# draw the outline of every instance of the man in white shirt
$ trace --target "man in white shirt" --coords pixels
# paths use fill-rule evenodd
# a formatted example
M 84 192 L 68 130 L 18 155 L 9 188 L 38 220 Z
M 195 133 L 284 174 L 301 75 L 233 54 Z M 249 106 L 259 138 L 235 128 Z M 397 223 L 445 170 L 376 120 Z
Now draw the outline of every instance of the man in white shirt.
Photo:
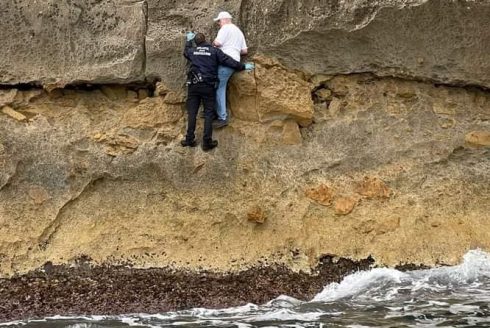
M 220 29 L 213 43 L 214 46 L 220 48 L 223 52 L 237 61 L 240 61 L 240 56 L 246 54 L 247 54 L 247 47 L 244 35 L 238 27 L 232 23 L 232 16 L 227 12 L 220 12 L 218 16 L 214 21 L 218 21 L 220 25 Z M 229 79 L 235 71 L 233 68 L 223 66 L 219 66 L 218 71 L 219 85 L 216 92 L 217 113 L 218 117 L 215 127 L 218 128 L 228 125 L 228 121 L 226 103 L 226 96 L 227 84 Z

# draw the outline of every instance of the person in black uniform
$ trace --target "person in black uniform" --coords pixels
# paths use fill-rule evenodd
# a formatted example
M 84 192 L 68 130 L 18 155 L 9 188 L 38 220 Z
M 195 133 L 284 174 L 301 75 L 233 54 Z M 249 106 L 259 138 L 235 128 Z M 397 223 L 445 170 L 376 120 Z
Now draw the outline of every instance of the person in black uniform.
M 185 139 L 181 141 L 181 145 L 185 147 L 189 146 L 194 147 L 198 145 L 195 139 L 196 120 L 199 106 L 202 100 L 204 107 L 205 117 L 202 150 L 207 151 L 212 149 L 219 145 L 217 141 L 212 139 L 212 124 L 215 107 L 215 102 L 216 86 L 218 82 L 218 66 L 223 65 L 228 66 L 237 70 L 252 70 L 255 66 L 251 63 L 242 64 L 236 61 L 222 52 L 219 48 L 216 48 L 206 41 L 204 34 L 188 32 L 185 37 L 187 41 L 185 46 L 184 55 L 190 62 L 190 66 L 187 79 L 188 91 L 186 104 L 188 115 L 188 120 L 187 133 Z M 196 46 L 193 46 L 193 41 L 195 41 Z

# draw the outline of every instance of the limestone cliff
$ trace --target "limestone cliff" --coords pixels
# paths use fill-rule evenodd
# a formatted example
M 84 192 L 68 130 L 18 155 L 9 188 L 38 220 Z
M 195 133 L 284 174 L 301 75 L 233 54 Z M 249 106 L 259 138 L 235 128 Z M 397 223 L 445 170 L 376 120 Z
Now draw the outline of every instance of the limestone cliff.
M 220 271 L 237 270 L 260 264 L 283 263 L 294 269 L 309 270 L 323 254 L 359 259 L 372 256 L 378 265 L 455 263 L 471 248 L 490 249 L 490 97 L 489 88 L 490 1 L 340 1 L 249 1 L 90 1 L 62 4 L 47 1 L 9 1 L 0 14 L 2 48 L 0 106 L 0 277 L 30 270 L 49 262 L 67 264 L 87 256 L 97 263 L 131 263 L 143 267 L 205 268 Z M 220 7 L 232 11 L 247 34 L 257 67 L 254 72 L 235 74 L 230 86 L 231 126 L 214 134 L 221 144 L 211 154 L 178 146 L 185 127 L 183 80 L 185 63 L 181 56 L 182 32 L 192 28 L 213 35 L 212 19 Z
M 385 76 L 400 76 L 453 84 L 490 86 L 490 55 L 488 50 L 490 41 L 490 0 L 375 0 L 371 1 L 309 0 L 300 1 L 286 0 L 228 0 L 181 1 L 137 0 L 73 1 L 61 4 L 53 0 L 4 1 L 0 15 L 0 39 L 3 45 L 0 49 L 0 84 L 38 83 L 42 85 L 84 83 L 119 83 L 161 79 L 174 88 L 181 87 L 185 62 L 180 55 L 184 31 L 197 29 L 212 37 L 217 31 L 212 19 L 219 10 L 228 10 L 234 15 L 247 36 L 251 50 L 278 58 L 289 67 L 313 73 L 343 74 L 369 72 Z

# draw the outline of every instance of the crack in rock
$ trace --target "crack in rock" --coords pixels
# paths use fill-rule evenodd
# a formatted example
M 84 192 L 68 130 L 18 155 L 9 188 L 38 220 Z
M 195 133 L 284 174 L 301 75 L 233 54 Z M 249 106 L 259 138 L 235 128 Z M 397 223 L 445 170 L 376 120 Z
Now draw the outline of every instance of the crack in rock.
M 38 245 L 41 250 L 46 250 L 49 244 L 61 225 L 62 217 L 62 213 L 63 215 L 65 209 L 71 204 L 80 198 L 87 190 L 91 186 L 98 181 L 104 179 L 104 177 L 98 177 L 100 178 L 91 179 L 81 190 L 77 195 L 73 197 L 64 204 L 58 211 L 55 218 L 43 231 L 39 238 Z
M 13 179 L 18 175 L 19 171 L 19 167 L 21 163 L 22 162 L 17 162 L 16 161 L 14 170 L 10 176 L 8 176 L 5 182 L 6 183 L 1 184 L 0 187 L 0 191 L 1 191 L 5 188 L 10 185 Z

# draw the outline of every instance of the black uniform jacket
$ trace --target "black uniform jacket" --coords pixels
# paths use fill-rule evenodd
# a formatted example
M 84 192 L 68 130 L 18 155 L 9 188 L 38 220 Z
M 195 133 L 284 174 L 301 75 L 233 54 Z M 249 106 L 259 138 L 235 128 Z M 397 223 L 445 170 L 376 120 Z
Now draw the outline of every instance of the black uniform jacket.
M 245 65 L 224 54 L 222 50 L 214 47 L 210 44 L 206 42 L 194 47 L 192 41 L 188 41 L 185 46 L 184 55 L 191 63 L 190 72 L 200 73 L 205 83 L 206 82 L 217 82 L 218 78 L 217 74 L 219 65 L 223 65 L 239 70 L 245 70 Z

